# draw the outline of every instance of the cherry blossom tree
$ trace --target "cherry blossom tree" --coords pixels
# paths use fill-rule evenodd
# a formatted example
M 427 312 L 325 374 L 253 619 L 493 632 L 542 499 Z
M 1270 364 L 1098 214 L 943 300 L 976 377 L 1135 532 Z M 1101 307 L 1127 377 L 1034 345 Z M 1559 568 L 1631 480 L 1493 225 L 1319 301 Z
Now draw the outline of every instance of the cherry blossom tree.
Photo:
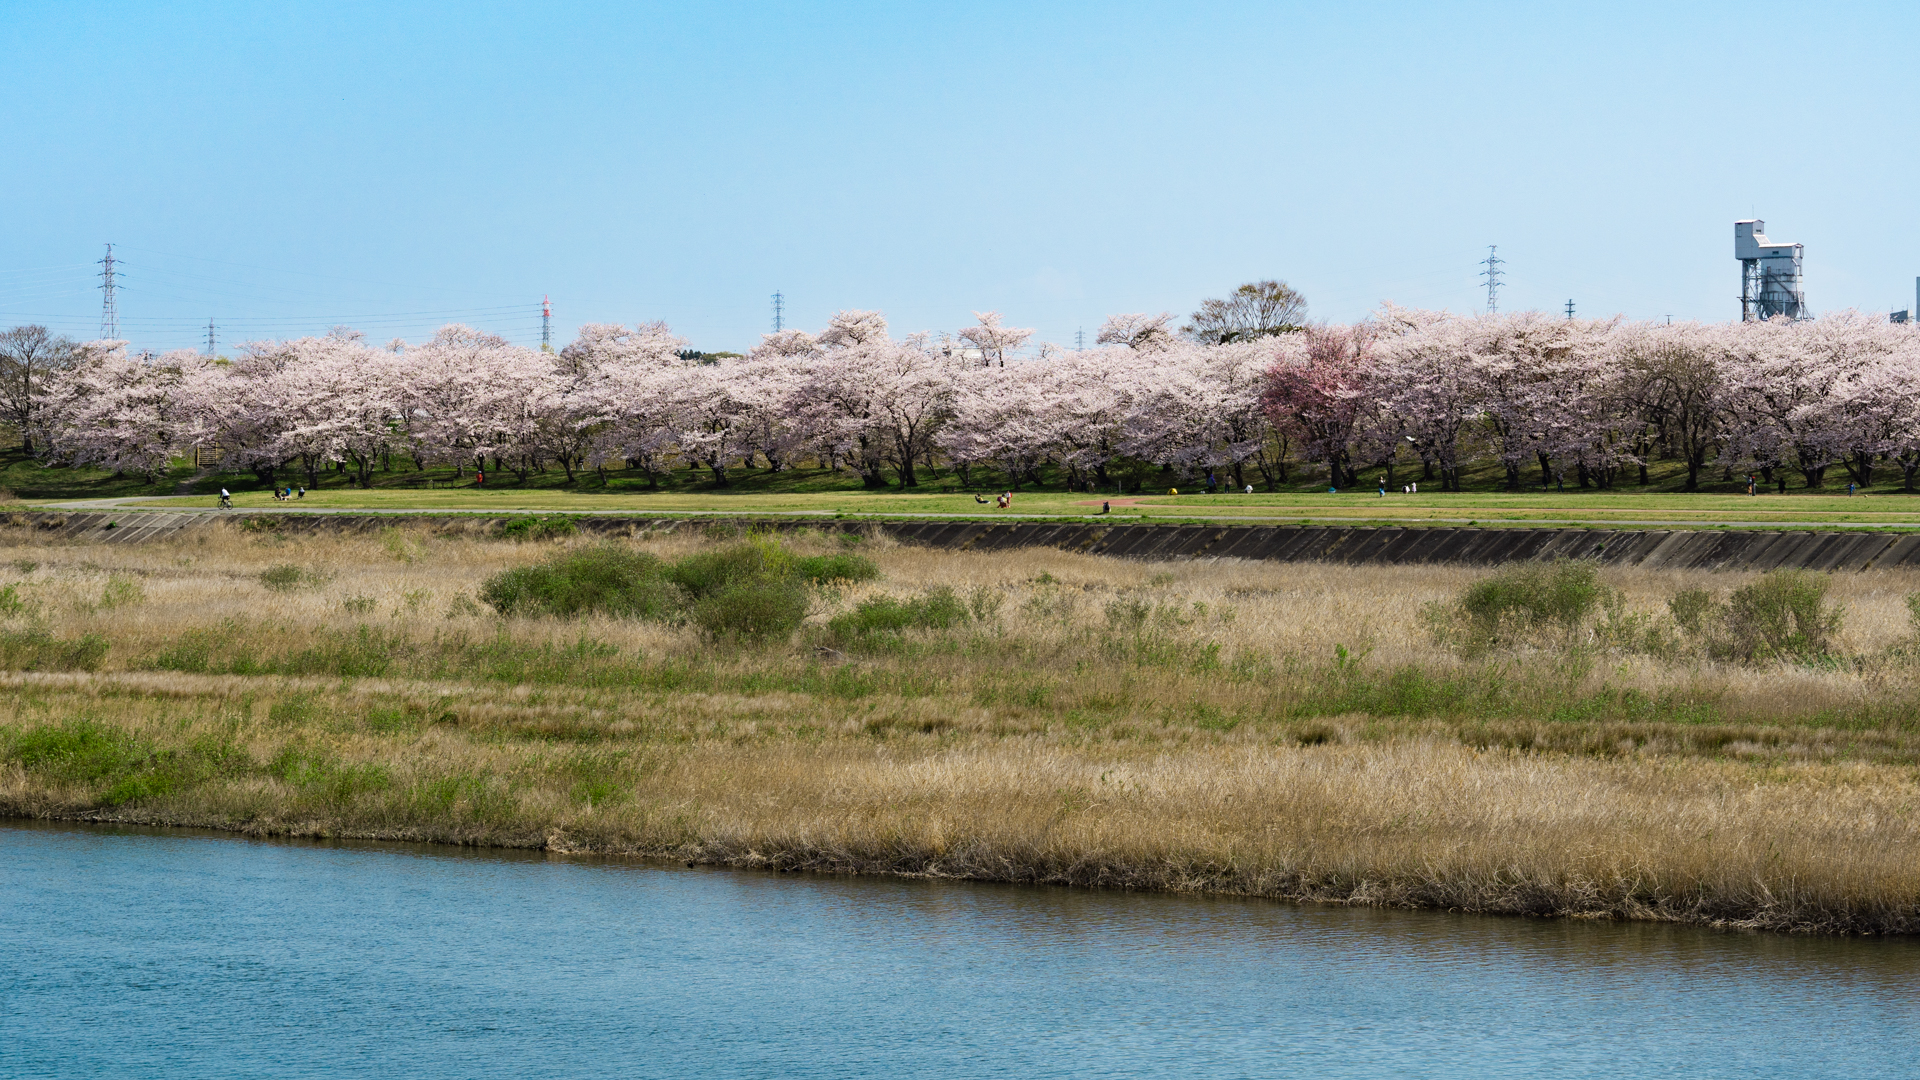
M 1034 333 L 1033 329 L 1022 329 L 1002 326 L 1000 313 L 995 311 L 973 313 L 978 321 L 977 325 L 960 330 L 958 336 L 972 344 L 981 351 L 984 365 L 1006 366 L 1007 355 L 1024 346 Z

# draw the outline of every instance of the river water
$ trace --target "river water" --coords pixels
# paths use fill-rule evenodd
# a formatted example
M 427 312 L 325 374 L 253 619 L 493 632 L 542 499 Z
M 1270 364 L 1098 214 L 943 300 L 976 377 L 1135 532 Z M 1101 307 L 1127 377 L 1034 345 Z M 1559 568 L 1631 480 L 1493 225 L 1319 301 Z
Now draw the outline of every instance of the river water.
M 0 824 L 0 1077 L 1610 1077 L 1920 1077 L 1920 942 L 1728 934 L 1686 928 L 1302 907 L 1255 901 L 727 871 L 395 845 L 254 842 L 206 833 Z

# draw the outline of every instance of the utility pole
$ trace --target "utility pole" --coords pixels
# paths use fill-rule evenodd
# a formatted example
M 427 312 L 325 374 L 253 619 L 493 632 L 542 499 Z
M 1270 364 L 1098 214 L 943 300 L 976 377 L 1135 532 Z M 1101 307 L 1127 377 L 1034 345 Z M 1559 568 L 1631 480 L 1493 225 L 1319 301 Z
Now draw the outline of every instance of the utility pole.
M 543 296 L 542 307 L 541 350 L 545 352 L 552 352 L 551 343 L 551 307 L 550 300 L 547 296 Z
M 1497 245 L 1489 245 L 1489 256 L 1480 262 L 1487 268 L 1478 275 L 1487 278 L 1487 291 L 1488 295 L 1487 310 L 1489 314 L 1497 313 L 1497 289 L 1503 284 L 1500 280 L 1504 273 L 1498 268 L 1506 261 L 1497 257 Z
M 206 355 L 210 358 L 216 357 L 216 328 L 214 320 L 211 315 L 207 324 Z
M 1571 321 L 1575 316 L 1575 305 L 1573 300 L 1569 299 L 1566 304 L 1566 318 Z
M 112 250 L 113 244 L 107 243 L 105 257 L 97 262 L 103 266 L 102 276 L 103 302 L 101 333 L 101 339 L 117 339 L 116 274 L 117 263 Z
M 782 332 L 784 325 L 784 298 L 781 292 L 777 291 L 771 296 L 773 311 L 773 328 L 775 333 Z

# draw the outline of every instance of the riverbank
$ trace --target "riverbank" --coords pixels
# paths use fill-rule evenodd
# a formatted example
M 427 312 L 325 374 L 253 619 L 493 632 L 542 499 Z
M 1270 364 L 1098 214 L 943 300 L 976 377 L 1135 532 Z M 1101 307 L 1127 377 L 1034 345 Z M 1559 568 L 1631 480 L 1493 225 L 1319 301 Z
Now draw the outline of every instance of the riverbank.
M 883 576 L 817 590 L 806 627 L 771 645 L 716 644 L 690 627 L 610 619 L 498 618 L 477 601 L 487 575 L 549 556 L 556 545 L 403 529 L 362 535 L 279 536 L 230 529 L 137 546 L 49 543 L 22 531 L 4 537 L 0 811 L 15 816 L 203 826 L 259 835 L 330 835 L 586 851 L 769 868 L 1230 893 L 1322 902 L 1689 922 L 1798 932 L 1920 932 L 1920 725 L 1906 601 L 1920 574 L 1879 570 L 1831 579 L 1848 616 L 1831 661 L 1760 668 L 1648 651 L 1538 649 L 1467 659 L 1435 644 L 1417 616 L 1422 604 L 1448 600 L 1483 572 L 1447 567 L 1363 568 L 1235 562 L 1126 562 L 1045 549 L 970 554 L 802 537 L 801 549 L 867 554 Z M 944 585 L 968 606 L 950 625 L 850 640 L 826 622 L 877 596 L 916 597 Z M 1728 589 L 1748 576 L 1617 570 L 1625 610 L 1654 615 L 1679 588 Z M 668 557 L 729 542 L 678 533 L 633 542 Z

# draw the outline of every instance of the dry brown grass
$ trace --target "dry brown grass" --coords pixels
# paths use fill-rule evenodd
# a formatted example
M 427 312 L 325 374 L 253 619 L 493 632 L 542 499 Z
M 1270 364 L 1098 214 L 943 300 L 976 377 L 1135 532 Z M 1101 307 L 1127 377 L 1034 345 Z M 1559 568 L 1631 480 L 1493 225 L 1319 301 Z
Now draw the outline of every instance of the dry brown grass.
M 841 660 L 816 654 L 817 631 L 768 649 L 730 649 L 682 628 L 600 619 L 502 621 L 473 608 L 474 589 L 488 574 L 547 555 L 553 547 L 416 531 L 287 539 L 213 528 L 173 543 L 132 546 L 47 544 L 20 532 L 0 549 L 0 578 L 25 605 L 5 625 L 112 641 L 101 671 L 0 674 L 0 811 L 16 814 L 601 851 L 772 867 L 1243 893 L 1322 901 L 1707 922 L 1781 930 L 1920 932 L 1920 730 L 1912 718 L 1913 672 L 1890 652 L 1911 637 L 1904 600 L 1920 576 L 1891 572 L 1835 578 L 1853 664 L 1756 670 L 1632 655 L 1529 655 L 1469 663 L 1431 643 L 1414 616 L 1421 603 L 1453 597 L 1478 573 L 1454 568 L 1359 569 L 1231 562 L 1142 564 L 1042 550 L 969 555 L 863 542 L 886 576 L 823 599 L 815 623 L 871 594 L 981 588 L 1004 598 L 999 619 Z M 155 658 L 195 630 L 269 657 L 350 637 L 368 625 L 408 658 L 376 676 L 195 673 L 155 669 Z M 1350 709 L 1325 688 L 1351 679 L 1361 702 L 1396 671 L 1496 688 L 1466 704 L 1405 711 Z M 1682 587 L 1732 588 L 1745 577 L 1623 572 L 1607 579 L 1648 610 Z M 515 682 L 491 664 L 587 639 L 600 644 L 602 659 Z M 59 749 L 115 740 L 116 770 L 94 776 L 18 749 L 51 731 Z M 1133 599 L 1155 606 L 1150 650 L 1109 626 L 1107 605 Z M 281 564 L 311 572 L 302 588 L 274 592 L 259 575 Z M 709 542 L 675 534 L 631 540 L 670 557 Z M 1365 659 L 1344 673 L 1330 663 L 1335 643 Z

